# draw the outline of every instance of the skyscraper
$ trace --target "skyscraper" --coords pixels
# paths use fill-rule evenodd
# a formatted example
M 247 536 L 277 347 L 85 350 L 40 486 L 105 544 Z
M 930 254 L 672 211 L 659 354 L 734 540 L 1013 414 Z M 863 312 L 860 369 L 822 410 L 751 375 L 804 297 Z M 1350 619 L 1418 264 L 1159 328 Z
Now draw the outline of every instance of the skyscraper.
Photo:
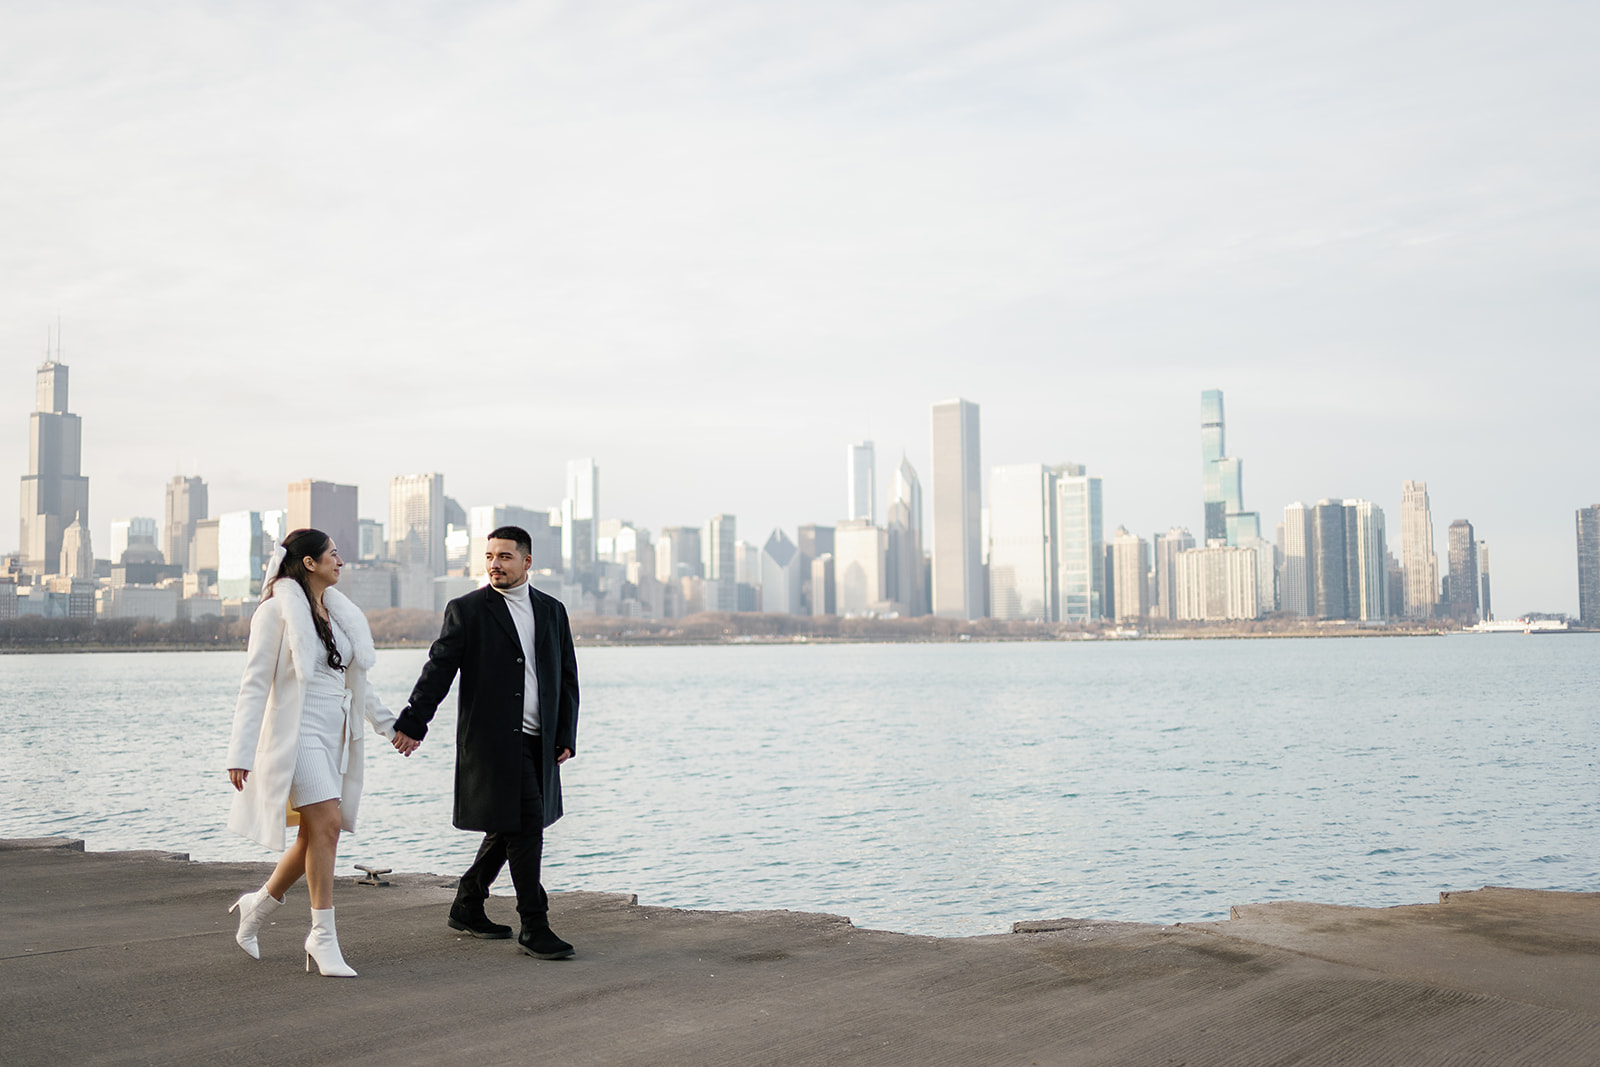
M 404 568 L 427 574 L 429 579 L 446 573 L 443 475 L 438 473 L 396 476 L 391 479 L 389 499 L 389 557 Z M 431 585 L 426 607 L 431 610 Z
M 886 542 L 885 531 L 864 519 L 838 522 L 835 531 L 834 578 L 836 613 L 841 616 L 861 616 L 882 611 L 885 591 L 884 569 Z
M 1600 628 L 1600 504 L 1576 510 L 1576 525 L 1579 619 L 1581 624 L 1587 627 Z
M 1056 618 L 1055 473 L 1039 463 L 996 467 L 991 472 L 989 487 L 989 615 L 996 619 L 1050 621 Z
M 1283 611 L 1298 615 L 1330 620 L 1345 619 L 1382 622 L 1391 614 L 1385 520 L 1381 508 L 1369 501 L 1326 499 L 1309 508 L 1298 502 L 1286 506 L 1281 532 L 1283 557 L 1279 571 L 1279 602 Z M 1261 610 L 1271 611 L 1272 591 L 1265 586 L 1272 569 L 1263 565 L 1258 580 Z M 1264 557 L 1272 546 L 1262 540 L 1254 546 Z
M 762 550 L 760 564 L 763 613 L 801 615 L 802 557 L 798 548 L 781 529 L 773 529 Z
M 332 538 L 342 557 L 352 563 L 360 558 L 358 502 L 358 487 L 309 479 L 288 484 L 286 514 L 287 530 L 310 528 L 321 530 Z
M 869 440 L 847 446 L 847 504 L 846 519 L 864 519 L 876 526 L 876 516 L 875 451 L 873 442 Z
M 1257 618 L 1260 613 L 1257 591 L 1259 567 L 1258 553 L 1253 549 L 1227 546 L 1219 542 L 1210 546 L 1183 550 L 1175 553 L 1174 601 L 1176 618 L 1182 620 L 1236 620 Z
M 1222 390 L 1204 390 L 1201 394 L 1201 435 L 1203 503 L 1204 507 L 1203 540 L 1208 543 L 1226 538 L 1226 507 L 1218 465 L 1225 455 L 1225 429 Z
M 224 599 L 241 599 L 259 595 L 262 588 L 265 564 L 276 544 L 264 533 L 262 513 L 249 510 L 225 513 L 218 517 L 218 535 L 217 593 Z M 342 553 L 347 550 L 335 539 L 335 543 Z M 306 524 L 295 524 L 292 529 L 306 528 Z
M 1404 572 L 1405 592 L 1403 611 L 1406 618 L 1415 619 L 1431 618 L 1436 613 L 1439 597 L 1439 576 L 1430 503 L 1426 483 L 1422 481 L 1404 481 L 1402 489 L 1402 545 L 1401 564 Z
M 1114 605 L 1113 616 L 1118 621 L 1141 619 L 1150 614 L 1148 599 L 1148 585 L 1144 577 L 1149 569 L 1149 543 L 1119 526 L 1112 540 Z
M 656 577 L 663 582 L 676 582 L 687 577 L 704 577 L 701 543 L 702 530 L 698 527 L 680 526 L 663 527 L 656 544 Z
M 1479 540 L 1477 544 L 1477 556 L 1480 579 L 1481 598 L 1480 603 L 1480 613 L 1483 620 L 1492 620 L 1489 555 L 1488 542 Z
M 1221 390 L 1203 390 L 1201 396 L 1202 483 L 1204 510 L 1204 535 L 1207 543 L 1218 542 L 1233 546 L 1260 537 L 1259 514 L 1245 511 L 1242 496 L 1242 460 L 1226 455 L 1223 395 Z
M 95 563 L 90 533 L 76 517 L 63 533 L 61 550 L 57 573 L 65 577 L 92 581 L 94 577 Z
M 1315 615 L 1315 598 L 1312 586 L 1311 541 L 1311 513 L 1302 502 L 1294 502 L 1285 507 L 1281 541 L 1282 557 L 1279 579 L 1282 611 L 1304 617 Z
M 1154 546 L 1156 581 L 1155 602 L 1152 606 L 1152 613 L 1161 618 L 1176 619 L 1175 586 L 1175 553 L 1195 547 L 1195 540 L 1187 528 L 1171 527 L 1167 533 L 1156 536 Z
M 1448 528 L 1449 571 L 1448 602 L 1450 617 L 1464 624 L 1473 624 L 1479 619 L 1479 582 L 1476 545 L 1472 524 L 1467 520 L 1458 518 Z
M 932 610 L 938 616 L 970 620 L 983 616 L 982 519 L 979 405 L 959 398 L 932 405 L 932 482 L 933 504 L 932 541 Z
M 702 532 L 701 546 L 706 590 L 705 611 L 733 612 L 738 610 L 737 587 L 736 519 L 734 515 L 720 514 L 711 518 Z
M 567 574 L 592 591 L 598 563 L 598 468 L 592 457 L 568 461 L 566 469 L 566 493 L 562 505 L 562 557 Z
M 1344 503 L 1345 518 L 1346 568 L 1348 617 L 1369 622 L 1384 622 L 1389 616 L 1386 534 L 1382 509 L 1371 501 L 1347 499 Z
M 834 547 L 835 527 L 810 524 L 799 526 L 797 533 L 797 544 L 801 557 L 802 587 L 801 596 L 803 609 L 801 614 L 830 615 L 834 613 L 831 606 L 824 610 L 824 603 L 831 605 L 834 596 L 831 574 L 824 589 L 817 587 L 813 580 L 813 563 L 824 556 L 829 556 L 829 567 Z
M 68 411 L 68 366 L 48 358 L 36 375 L 36 408 L 30 415 L 29 440 L 29 473 L 21 478 L 20 548 L 23 570 L 35 574 L 53 574 L 59 571 L 64 533 L 75 520 L 86 530 L 89 522 L 88 478 L 81 474 L 81 418 Z
M 209 518 L 207 484 L 198 476 L 186 477 L 179 475 L 172 478 L 166 486 L 163 532 L 165 557 L 168 564 L 182 568 L 185 573 L 192 572 L 190 550 L 198 522 Z
M 1055 468 L 1056 589 L 1058 601 L 1056 620 L 1064 622 L 1086 622 L 1100 619 L 1106 615 L 1104 544 L 1102 517 L 1102 487 L 1100 478 L 1088 476 L 1082 465 L 1066 464 Z
M 1308 526 L 1308 599 L 1310 603 L 1310 614 L 1319 619 L 1343 619 L 1352 617 L 1349 610 L 1349 579 L 1344 504 L 1343 500 L 1323 499 L 1310 510 Z
M 900 606 L 901 611 L 912 617 L 927 614 L 926 592 L 923 586 L 923 512 L 920 482 L 914 469 L 904 456 L 893 476 L 891 496 L 887 513 L 886 599 Z
M 132 545 L 142 545 L 156 547 L 159 527 L 155 519 L 147 517 L 135 517 L 113 521 L 111 528 L 110 562 L 114 565 L 122 562 L 122 555 Z

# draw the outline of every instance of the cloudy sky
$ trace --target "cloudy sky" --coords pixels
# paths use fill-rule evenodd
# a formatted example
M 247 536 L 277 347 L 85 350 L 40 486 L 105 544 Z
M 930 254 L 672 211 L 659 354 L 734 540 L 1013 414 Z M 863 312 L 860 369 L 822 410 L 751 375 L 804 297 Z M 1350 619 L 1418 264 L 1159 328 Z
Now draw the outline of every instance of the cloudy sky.
M 1271 527 L 1289 501 L 1362 496 L 1384 505 L 1398 552 L 1400 482 L 1428 481 L 1440 551 L 1449 521 L 1468 517 L 1491 544 L 1497 615 L 1577 608 L 1573 509 L 1600 501 L 1594 438 L 1600 269 L 1599 13 L 1571 2 L 1024 2 L 283 3 L 0 3 L 0 478 L 25 474 L 32 379 L 58 317 L 91 480 L 92 535 L 104 555 L 113 518 L 160 514 L 166 478 L 196 472 L 210 482 L 212 512 L 282 506 L 285 483 L 307 476 L 360 484 L 363 514 L 384 520 L 390 475 L 437 470 L 460 503 L 557 504 L 567 458 L 596 457 L 604 514 L 656 527 L 734 512 L 744 539 L 842 516 L 846 444 L 877 441 L 881 487 L 903 451 L 929 484 L 929 404 L 958 394 L 981 404 L 983 464 L 1076 461 L 1104 478 L 1107 529 L 1200 528 L 1198 391 L 1226 391 L 1229 451 L 1243 459 L 1246 501 Z M 18 496 L 0 492 L 0 550 L 16 546 Z

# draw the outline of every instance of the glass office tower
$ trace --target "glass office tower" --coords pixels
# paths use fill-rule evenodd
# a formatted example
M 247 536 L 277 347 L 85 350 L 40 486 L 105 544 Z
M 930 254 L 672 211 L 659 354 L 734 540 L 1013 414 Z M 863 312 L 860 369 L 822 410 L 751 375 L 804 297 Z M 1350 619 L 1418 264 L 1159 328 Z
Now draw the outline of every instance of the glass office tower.
M 1070 465 L 1057 468 L 1055 490 L 1057 558 L 1058 621 L 1084 622 L 1101 619 L 1105 614 L 1104 593 L 1105 576 L 1101 478 L 1087 476 L 1081 466 Z

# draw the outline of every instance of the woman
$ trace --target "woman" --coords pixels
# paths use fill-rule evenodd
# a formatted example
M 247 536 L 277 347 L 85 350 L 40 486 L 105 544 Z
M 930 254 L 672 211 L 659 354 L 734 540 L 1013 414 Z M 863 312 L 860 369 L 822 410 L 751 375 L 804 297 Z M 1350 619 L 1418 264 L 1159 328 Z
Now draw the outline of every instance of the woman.
M 314 959 L 321 975 L 356 976 L 339 952 L 331 893 L 340 830 L 354 830 L 363 770 L 361 715 L 379 732 L 393 741 L 395 716 L 380 702 L 366 680 L 376 654 L 363 612 L 334 588 L 343 565 L 333 541 L 322 531 L 303 529 L 289 533 L 267 566 L 261 602 L 252 619 L 246 665 L 236 706 L 227 770 L 236 792 L 229 821 L 230 829 L 284 855 L 261 889 L 242 895 L 228 910 L 240 912 L 236 942 L 252 957 L 260 959 L 257 935 L 263 921 L 283 903 L 284 893 L 304 875 L 310 895 L 312 926 L 305 943 L 308 972 Z M 299 833 L 285 850 L 287 812 L 299 813 Z M 395 745 L 407 756 L 415 742 Z

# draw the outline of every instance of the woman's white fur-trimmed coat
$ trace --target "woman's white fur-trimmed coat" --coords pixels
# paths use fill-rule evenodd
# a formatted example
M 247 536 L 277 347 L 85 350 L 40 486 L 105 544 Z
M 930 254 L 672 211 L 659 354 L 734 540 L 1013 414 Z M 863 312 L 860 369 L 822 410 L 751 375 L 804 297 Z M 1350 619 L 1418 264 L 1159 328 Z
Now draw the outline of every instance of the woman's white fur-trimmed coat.
M 279 852 L 286 847 L 285 816 L 298 745 L 305 683 L 318 660 L 326 660 L 327 650 L 316 633 L 309 603 L 298 582 L 286 578 L 274 583 L 272 596 L 261 603 L 252 618 L 246 663 L 235 711 L 227 767 L 250 770 L 243 789 L 234 794 L 228 829 Z M 367 674 L 375 662 L 375 649 L 365 615 L 352 601 L 331 587 L 323 594 L 323 605 L 351 642 L 352 654 L 343 676 L 351 697 L 346 722 L 349 756 L 340 799 L 343 830 L 354 831 L 362 784 L 363 754 L 360 718 L 364 717 L 378 734 L 393 739 L 395 715 L 380 702 L 368 683 Z

